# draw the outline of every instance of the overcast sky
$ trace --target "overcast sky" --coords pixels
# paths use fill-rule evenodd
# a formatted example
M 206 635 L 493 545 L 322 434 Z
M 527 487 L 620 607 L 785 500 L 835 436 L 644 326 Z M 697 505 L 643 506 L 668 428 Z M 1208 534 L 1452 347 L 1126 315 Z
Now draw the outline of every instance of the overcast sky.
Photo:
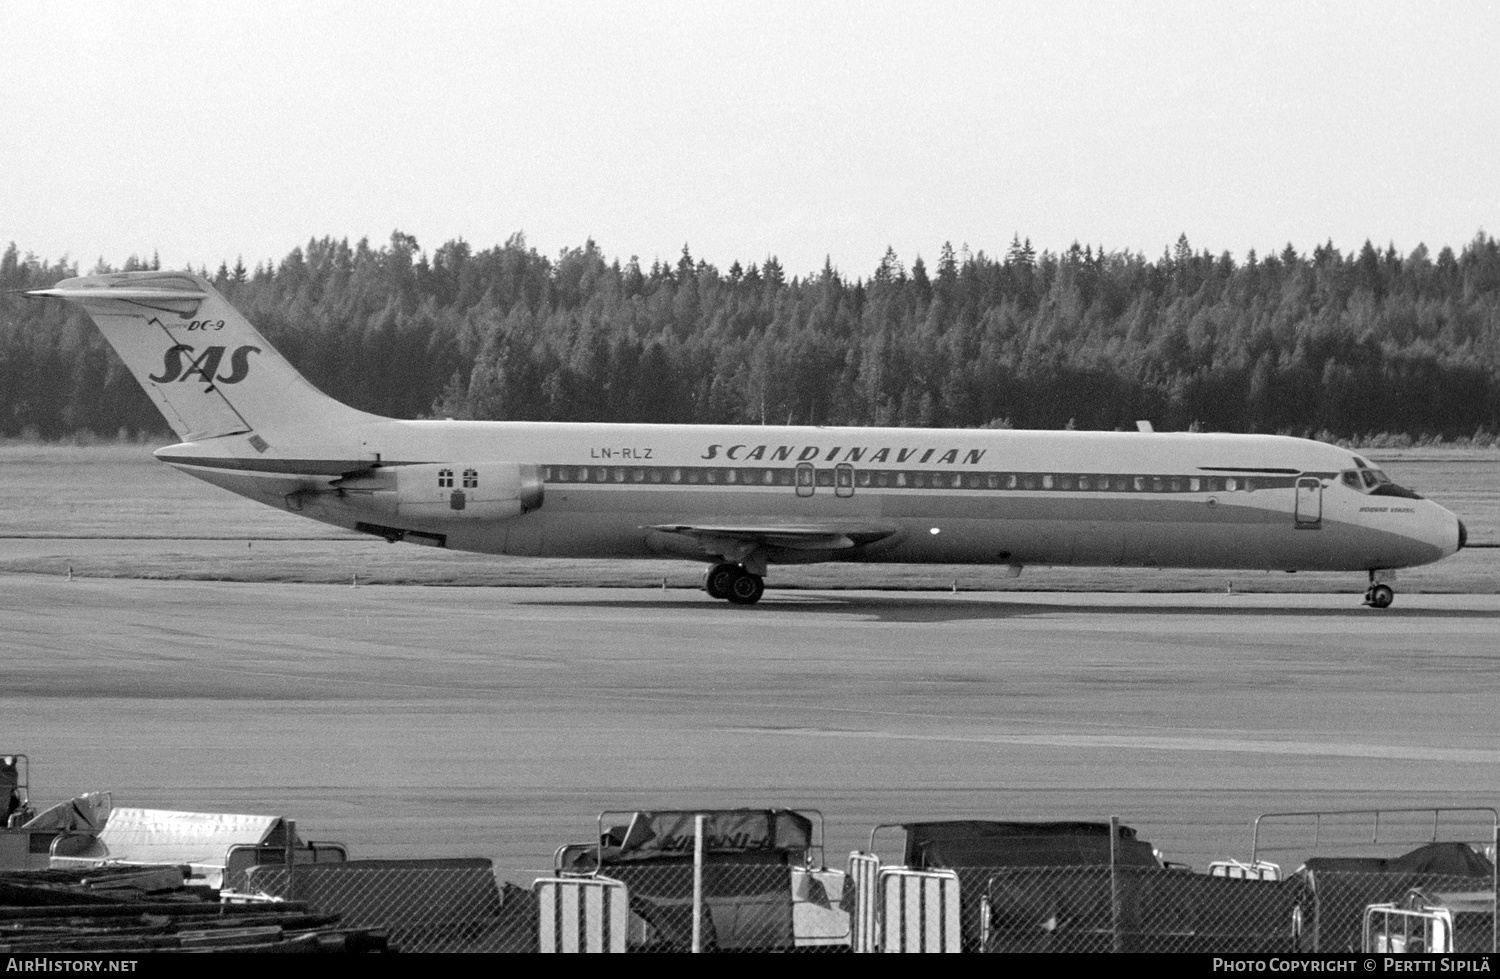
M 1181 234 L 1216 253 L 1334 244 L 1463 245 L 1481 228 L 1500 235 L 1500 3 L 932 3 L 481 3 L 78 2 L 6 0 L 0 10 L 0 243 L 89 266 L 158 250 L 164 266 L 278 259 L 313 235 L 385 240 L 399 227 L 430 250 L 457 236 L 485 248 L 520 230 L 546 255 L 594 238 L 609 256 L 676 259 L 683 245 L 722 267 L 776 253 L 792 275 L 820 268 L 826 255 L 848 275 L 868 276 L 889 244 L 906 261 L 935 258 L 944 241 L 1001 254 L 1016 233 L 1054 251 L 1076 241 L 1158 255 Z

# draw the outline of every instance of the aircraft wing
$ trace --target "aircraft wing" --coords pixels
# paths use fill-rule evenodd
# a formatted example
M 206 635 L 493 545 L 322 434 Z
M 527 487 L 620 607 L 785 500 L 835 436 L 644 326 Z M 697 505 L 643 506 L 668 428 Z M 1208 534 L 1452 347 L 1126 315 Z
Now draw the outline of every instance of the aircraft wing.
M 698 525 L 678 524 L 651 525 L 644 529 L 688 537 L 706 545 L 706 549 L 721 550 L 724 544 L 758 545 L 791 550 L 840 550 L 876 542 L 895 533 L 895 528 L 872 525 L 832 523 L 825 524 L 763 524 Z

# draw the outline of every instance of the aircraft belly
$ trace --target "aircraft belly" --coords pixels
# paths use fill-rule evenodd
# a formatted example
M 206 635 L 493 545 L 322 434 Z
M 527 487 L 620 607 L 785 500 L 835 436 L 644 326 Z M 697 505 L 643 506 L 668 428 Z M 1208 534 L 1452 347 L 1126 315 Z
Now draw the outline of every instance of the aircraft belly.
M 1072 530 L 1072 547 L 1068 563 L 1086 566 L 1109 566 L 1122 564 L 1124 557 L 1125 541 L 1124 528 L 1118 523 L 1091 520 L 1080 524 L 1074 524 Z
M 505 554 L 517 556 L 538 556 L 546 553 L 547 525 L 550 521 L 544 505 L 543 510 L 521 515 L 501 522 L 496 527 L 496 531 L 503 541 L 497 549 Z
M 638 558 L 657 555 L 707 559 L 703 544 L 689 537 L 645 529 L 663 523 L 773 526 L 777 523 L 870 520 L 900 529 L 876 544 L 826 551 L 770 551 L 773 563 L 838 560 L 894 562 L 1176 567 L 1214 569 L 1356 570 L 1371 567 L 1401 567 L 1435 560 L 1442 553 L 1412 538 L 1325 518 L 1319 531 L 1296 529 L 1291 514 L 1276 506 L 1208 504 L 1204 498 L 1011 496 L 1000 500 L 981 494 L 884 494 L 866 491 L 845 499 L 823 491 L 808 499 L 783 491 L 720 489 L 691 492 L 637 488 L 551 486 L 542 509 L 507 520 L 410 528 L 447 533 L 449 548 L 525 556 Z M 283 505 L 275 492 L 241 473 L 219 473 L 212 478 L 194 469 L 192 474 L 264 502 Z M 326 507 L 314 496 L 303 515 L 352 527 L 348 507 Z

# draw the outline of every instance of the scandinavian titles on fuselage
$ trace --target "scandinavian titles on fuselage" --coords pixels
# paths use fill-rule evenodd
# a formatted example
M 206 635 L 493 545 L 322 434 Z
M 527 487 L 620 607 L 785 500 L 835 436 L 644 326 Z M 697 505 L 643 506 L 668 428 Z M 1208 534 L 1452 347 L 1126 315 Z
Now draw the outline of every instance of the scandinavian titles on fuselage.
M 943 451 L 937 448 L 816 446 L 733 444 L 711 443 L 700 457 L 703 461 L 722 457 L 730 461 L 743 462 L 755 461 L 838 462 L 873 464 L 886 462 L 949 465 L 978 465 L 988 450 L 949 448 Z

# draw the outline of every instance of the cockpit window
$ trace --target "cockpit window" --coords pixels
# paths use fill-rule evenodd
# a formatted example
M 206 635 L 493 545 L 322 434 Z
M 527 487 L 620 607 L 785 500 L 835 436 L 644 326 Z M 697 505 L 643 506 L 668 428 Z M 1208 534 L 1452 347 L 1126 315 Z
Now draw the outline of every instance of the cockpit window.
M 1363 464 L 1356 456 L 1355 461 L 1358 469 L 1343 471 L 1340 475 L 1341 482 L 1352 489 L 1372 495 L 1391 496 L 1412 499 L 1423 499 L 1420 495 L 1396 484 L 1382 471 Z

